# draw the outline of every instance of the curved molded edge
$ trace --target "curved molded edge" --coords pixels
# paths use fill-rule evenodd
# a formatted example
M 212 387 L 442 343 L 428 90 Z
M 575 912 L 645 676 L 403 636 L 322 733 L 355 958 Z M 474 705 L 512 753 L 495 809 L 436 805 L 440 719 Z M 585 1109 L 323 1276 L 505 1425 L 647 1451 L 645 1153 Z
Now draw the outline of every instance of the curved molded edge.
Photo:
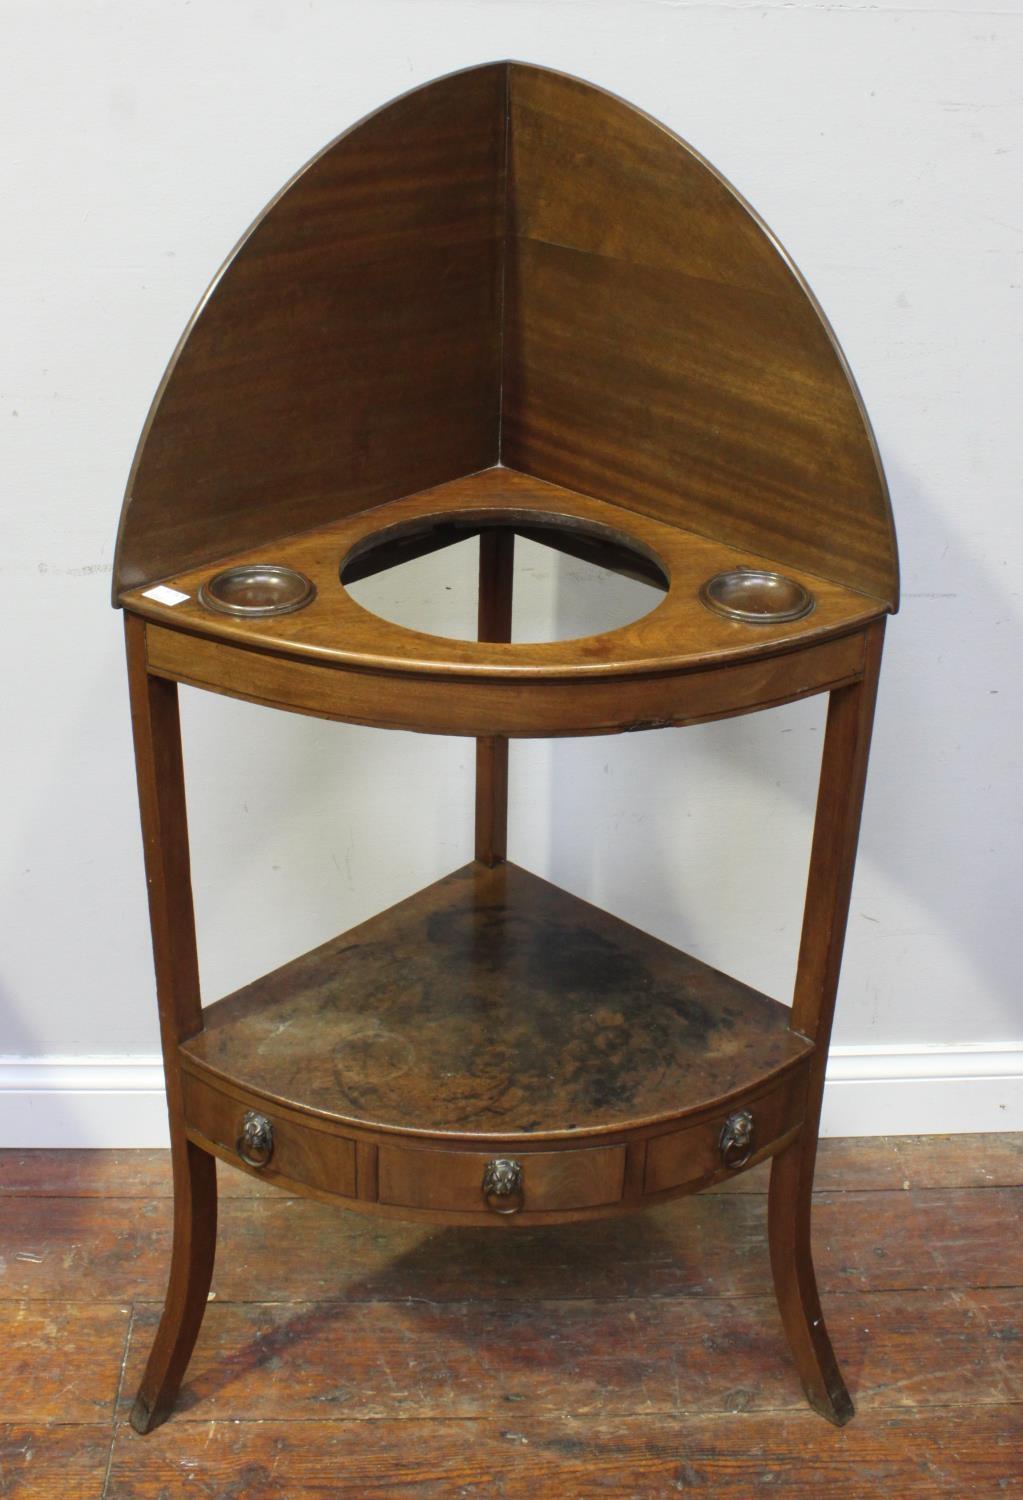
M 302 612 L 246 619 L 210 612 L 201 599 L 212 575 L 208 565 L 174 577 L 172 588 L 184 597 L 173 605 L 149 599 L 141 589 L 124 595 L 125 607 L 175 631 L 186 631 L 221 642 L 357 669 L 526 680 L 536 677 L 631 676 L 753 659 L 847 633 L 885 612 L 881 602 L 791 568 L 786 575 L 813 595 L 815 610 L 805 619 L 741 626 L 706 609 L 700 590 L 714 575 L 743 566 L 778 572 L 774 561 L 505 469 L 496 469 L 348 517 L 333 525 L 274 543 L 274 562 L 309 578 L 316 596 Z M 438 636 L 394 623 L 372 612 L 338 582 L 352 556 L 359 567 L 361 544 L 383 540 L 382 556 L 397 562 L 406 530 L 436 524 L 441 540 L 454 540 L 459 522 L 490 530 L 518 516 L 528 523 L 512 528 L 543 538 L 542 521 L 557 517 L 558 530 L 546 532 L 547 539 L 580 543 L 588 530 L 617 541 L 617 557 L 629 556 L 667 587 L 651 610 L 609 631 L 568 640 L 508 643 Z M 252 554 L 222 561 L 214 569 L 265 564 L 270 560 Z
M 705 1101 L 669 1116 L 596 1130 L 583 1125 L 571 1130 L 536 1133 L 440 1133 L 352 1123 L 275 1097 L 238 1079 L 195 1067 L 195 1059 L 182 1052 L 186 1126 L 192 1144 L 278 1187 L 357 1210 L 443 1223 L 554 1223 L 612 1215 L 660 1203 L 734 1176 L 784 1149 L 802 1128 L 812 1044 L 784 1067 L 750 1080 L 716 1101 Z M 522 1166 L 526 1193 L 521 1213 L 486 1213 L 481 1191 L 487 1159 L 510 1157 Z M 241 1156 L 237 1136 L 241 1121 L 253 1110 L 268 1123 L 272 1149 L 267 1161 L 259 1166 Z M 722 1131 L 737 1109 L 751 1113 L 753 1125 L 750 1155 L 727 1164 L 723 1151 Z M 530 1208 L 530 1183 L 537 1189 L 542 1206 Z
M 791 649 L 763 659 L 738 661 L 724 666 L 598 678 L 460 678 L 449 675 L 384 672 L 320 664 L 226 644 L 183 631 L 146 624 L 149 672 L 181 683 L 276 708 L 349 723 L 443 735 L 531 737 L 620 733 L 692 724 L 778 706 L 858 680 L 863 670 L 863 631 Z
M 183 333 L 153 403 L 133 463 L 122 513 L 114 572 L 114 604 L 127 590 L 501 462 L 739 547 L 751 547 L 897 607 L 897 560 L 889 497 L 873 432 L 845 357 L 809 286 L 759 216 L 699 153 L 650 116 L 594 85 L 530 64 L 498 62 L 448 75 L 404 94 L 338 136 L 278 193 L 224 262 Z
M 300 1196 L 365 1215 L 415 1223 L 508 1231 L 623 1217 L 702 1192 L 718 1184 L 735 1178 L 780 1154 L 798 1136 L 800 1125 L 754 1153 L 740 1168 L 723 1168 L 661 1191 L 624 1195 L 614 1201 L 592 1207 L 563 1210 L 523 1210 L 512 1214 L 417 1208 L 343 1194 L 311 1185 L 307 1182 L 279 1175 L 271 1177 L 246 1165 L 231 1151 L 194 1128 L 188 1129 L 188 1138 L 196 1146 L 256 1180 L 261 1178 L 290 1195 Z
M 635 1119 L 530 1132 L 489 1130 L 463 1131 L 422 1128 L 321 1110 L 256 1086 L 213 1065 L 182 1048 L 180 1056 L 183 1073 L 233 1100 L 241 1110 L 255 1110 L 293 1125 L 320 1130 L 333 1137 L 429 1148 L 506 1153 L 585 1148 L 588 1144 L 621 1144 L 631 1140 L 654 1140 L 678 1130 L 698 1126 L 725 1114 L 757 1103 L 784 1084 L 801 1089 L 814 1052 L 814 1043 L 793 1031 L 793 1045 L 804 1049 L 725 1093 L 701 1099 L 673 1111 Z

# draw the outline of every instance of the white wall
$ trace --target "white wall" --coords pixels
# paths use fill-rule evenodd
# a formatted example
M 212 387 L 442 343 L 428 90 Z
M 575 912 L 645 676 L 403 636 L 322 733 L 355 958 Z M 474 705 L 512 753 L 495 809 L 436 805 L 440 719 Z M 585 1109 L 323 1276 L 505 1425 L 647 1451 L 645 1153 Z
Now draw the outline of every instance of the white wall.
M 611 88 L 676 128 L 734 180 L 790 249 L 833 321 L 861 385 L 889 472 L 902 548 L 905 606 L 891 626 L 837 1029 L 828 1121 L 832 1131 L 1023 1128 L 1023 1020 L 1020 1007 L 1020 434 L 1023 5 L 814 3 L 694 4 L 684 0 L 384 0 L 338 3 L 10 0 L 0 6 L 0 331 L 4 647 L 0 1139 L 19 1143 L 144 1141 L 161 1136 L 156 1024 L 118 618 L 106 602 L 122 484 L 151 395 L 191 306 L 227 248 L 290 173 L 342 127 L 405 88 L 460 66 L 507 55 L 559 67 Z M 817 701 L 741 721 L 654 735 L 513 747 L 513 855 L 523 863 L 781 997 L 791 984 L 823 704 Z M 316 723 L 186 692 L 185 719 L 204 981 L 210 998 L 378 909 L 467 858 L 470 849 L 469 745 Z M 566 625 L 593 597 L 562 562 L 533 574 L 532 610 Z M 417 587 L 442 594 L 450 564 L 434 558 Z

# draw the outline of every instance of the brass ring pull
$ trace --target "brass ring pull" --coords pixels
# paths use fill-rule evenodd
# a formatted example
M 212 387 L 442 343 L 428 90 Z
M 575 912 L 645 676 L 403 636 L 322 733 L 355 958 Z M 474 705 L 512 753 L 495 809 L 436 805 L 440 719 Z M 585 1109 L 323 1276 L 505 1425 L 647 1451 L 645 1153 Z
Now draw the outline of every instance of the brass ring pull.
M 236 1149 L 239 1156 L 246 1164 L 256 1168 L 261 1168 L 267 1165 L 273 1154 L 274 1145 L 272 1124 L 264 1115 L 250 1110 L 243 1118 L 241 1130 L 236 1143 Z
M 746 1109 L 734 1113 L 726 1119 L 719 1140 L 719 1147 L 723 1165 L 728 1168 L 739 1168 L 747 1162 L 753 1153 L 754 1147 L 754 1121 L 752 1113 Z
M 483 1173 L 482 1190 L 487 1207 L 498 1213 L 509 1215 L 519 1212 L 523 1205 L 523 1171 L 521 1163 L 512 1159 L 494 1159 L 487 1163 Z

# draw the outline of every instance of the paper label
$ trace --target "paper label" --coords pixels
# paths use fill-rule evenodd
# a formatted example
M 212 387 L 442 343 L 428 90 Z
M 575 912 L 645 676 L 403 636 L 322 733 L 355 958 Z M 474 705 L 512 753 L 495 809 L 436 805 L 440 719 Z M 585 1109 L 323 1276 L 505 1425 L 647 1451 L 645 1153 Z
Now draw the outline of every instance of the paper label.
M 158 585 L 144 591 L 142 596 L 162 604 L 172 606 L 186 601 L 190 596 L 164 585 Z

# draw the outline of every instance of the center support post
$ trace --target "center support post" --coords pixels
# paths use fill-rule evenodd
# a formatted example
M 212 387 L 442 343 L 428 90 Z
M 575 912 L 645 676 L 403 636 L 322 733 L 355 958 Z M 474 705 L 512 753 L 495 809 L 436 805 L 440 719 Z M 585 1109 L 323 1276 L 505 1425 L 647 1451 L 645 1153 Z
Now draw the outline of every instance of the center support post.
M 507 850 L 508 768 L 508 740 L 506 736 L 489 736 L 476 739 L 475 858 L 491 868 L 505 861 Z M 496 527 L 480 532 L 478 611 L 478 640 L 488 642 L 510 642 L 512 636 L 513 583 L 515 532 L 509 527 Z

